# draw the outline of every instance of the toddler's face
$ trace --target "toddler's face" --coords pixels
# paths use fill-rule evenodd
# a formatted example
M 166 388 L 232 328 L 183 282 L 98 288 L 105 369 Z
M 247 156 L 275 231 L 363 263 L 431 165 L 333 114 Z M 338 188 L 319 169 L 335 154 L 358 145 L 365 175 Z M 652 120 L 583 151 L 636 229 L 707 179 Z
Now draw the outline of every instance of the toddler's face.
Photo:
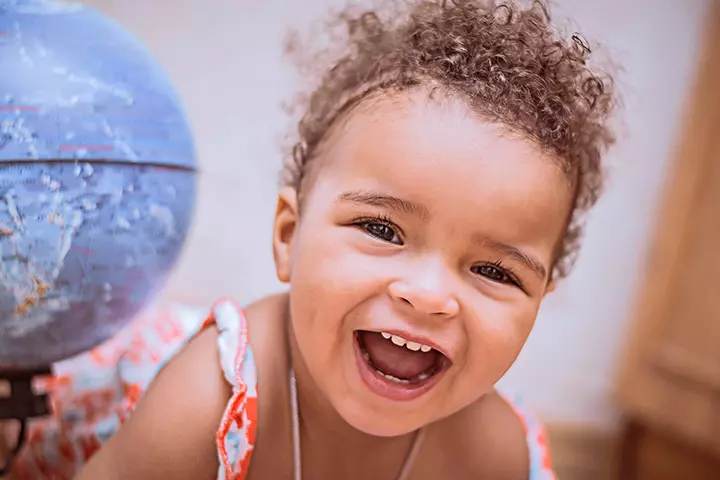
M 571 187 L 555 162 L 532 143 L 475 117 L 460 101 L 434 101 L 421 91 L 401 99 L 384 100 L 355 114 L 329 140 L 318 175 L 304 201 L 299 219 L 292 191 L 282 193 L 276 223 L 275 246 L 279 277 L 291 282 L 290 307 L 293 328 L 302 359 L 316 386 L 345 420 L 358 429 L 374 435 L 399 435 L 447 416 L 470 404 L 489 390 L 514 362 L 533 326 L 541 300 L 547 291 L 554 251 L 564 232 L 571 204 Z

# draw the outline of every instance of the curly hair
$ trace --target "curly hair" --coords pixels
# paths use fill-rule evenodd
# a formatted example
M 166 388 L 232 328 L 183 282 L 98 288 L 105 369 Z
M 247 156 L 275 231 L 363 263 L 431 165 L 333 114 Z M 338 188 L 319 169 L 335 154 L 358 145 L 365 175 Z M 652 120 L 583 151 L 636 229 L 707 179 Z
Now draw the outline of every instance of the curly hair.
M 556 158 L 574 189 L 572 212 L 552 269 L 554 279 L 567 276 L 578 253 L 584 214 L 596 203 L 602 187 L 602 154 L 615 141 L 608 120 L 615 102 L 612 79 L 588 67 L 590 47 L 578 33 L 564 39 L 551 24 L 547 3 L 537 0 L 528 8 L 521 8 L 514 0 L 501 4 L 479 0 L 413 0 L 381 21 L 379 12 L 369 11 L 355 15 L 348 8 L 333 16 L 334 24 L 348 27 L 344 54 L 319 78 L 319 85 L 306 99 L 295 102 L 304 111 L 298 125 L 296 140 L 284 170 L 284 182 L 300 192 L 313 159 L 317 157 L 328 132 L 336 122 L 370 96 L 387 91 L 400 92 L 431 86 L 462 97 L 477 115 L 491 122 L 499 123 L 533 141 Z M 289 42 L 286 53 L 297 53 L 297 44 Z

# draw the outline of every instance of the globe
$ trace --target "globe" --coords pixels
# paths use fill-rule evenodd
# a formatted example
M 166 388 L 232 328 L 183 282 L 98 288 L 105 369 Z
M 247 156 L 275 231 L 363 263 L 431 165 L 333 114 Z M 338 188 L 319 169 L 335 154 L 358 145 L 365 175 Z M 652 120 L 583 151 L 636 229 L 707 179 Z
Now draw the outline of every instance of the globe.
M 196 187 L 196 165 L 193 140 L 179 98 L 162 69 L 139 42 L 118 24 L 96 11 L 83 5 L 37 0 L 0 0 L 0 219 L 0 365 L 14 369 L 48 365 L 94 348 L 122 329 L 163 286 L 181 252 L 191 223 Z

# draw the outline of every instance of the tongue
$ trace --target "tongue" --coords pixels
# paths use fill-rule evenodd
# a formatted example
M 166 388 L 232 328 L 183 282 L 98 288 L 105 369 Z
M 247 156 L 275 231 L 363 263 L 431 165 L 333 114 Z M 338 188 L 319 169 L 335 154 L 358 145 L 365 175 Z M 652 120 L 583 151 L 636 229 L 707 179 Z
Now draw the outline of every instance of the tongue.
M 420 351 L 414 352 L 405 347 L 399 347 L 390 341 L 383 338 L 381 334 L 373 332 L 359 332 L 359 337 L 361 344 L 369 355 L 373 365 L 379 370 L 384 373 L 400 379 L 412 379 L 431 368 L 438 360 L 438 352 L 434 350 L 424 353 Z

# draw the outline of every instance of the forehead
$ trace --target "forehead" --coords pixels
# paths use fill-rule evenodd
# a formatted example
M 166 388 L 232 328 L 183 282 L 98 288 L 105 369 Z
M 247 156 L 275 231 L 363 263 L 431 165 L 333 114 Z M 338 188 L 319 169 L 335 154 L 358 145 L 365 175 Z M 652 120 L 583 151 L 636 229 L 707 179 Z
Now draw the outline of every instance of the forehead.
M 570 206 L 570 186 L 555 160 L 530 141 L 512 133 L 502 126 L 482 121 L 459 100 L 432 100 L 424 92 L 410 96 L 375 100 L 357 111 L 334 133 L 328 144 L 322 169 L 315 187 L 330 194 L 349 189 L 373 189 L 403 197 L 426 205 L 431 213 L 442 212 L 444 216 L 467 223 L 490 222 L 510 240 L 558 229 L 563 230 Z

